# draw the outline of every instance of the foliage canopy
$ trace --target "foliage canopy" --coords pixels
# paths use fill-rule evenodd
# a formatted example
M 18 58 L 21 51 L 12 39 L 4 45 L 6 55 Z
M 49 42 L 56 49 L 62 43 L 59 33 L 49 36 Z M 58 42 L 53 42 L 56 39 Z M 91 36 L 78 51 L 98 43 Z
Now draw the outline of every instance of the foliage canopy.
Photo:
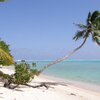
M 0 64 L 3 65 L 10 65 L 14 63 L 12 55 L 10 53 L 9 45 L 5 44 L 7 43 L 2 40 L 0 40 Z
M 89 12 L 87 17 L 86 24 L 87 25 L 79 24 L 75 24 L 79 27 L 80 31 L 79 29 L 73 38 L 75 40 L 77 40 L 81 38 L 85 40 L 86 39 L 91 35 L 92 36 L 92 40 L 99 45 L 100 45 L 100 12 L 98 11 L 94 11 L 93 13 Z

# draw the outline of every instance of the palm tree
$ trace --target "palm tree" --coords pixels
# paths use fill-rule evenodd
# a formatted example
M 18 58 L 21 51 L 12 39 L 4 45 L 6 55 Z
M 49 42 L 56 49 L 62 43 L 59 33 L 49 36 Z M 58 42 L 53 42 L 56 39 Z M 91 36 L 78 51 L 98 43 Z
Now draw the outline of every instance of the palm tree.
M 56 61 L 50 63 L 44 66 L 43 69 L 40 70 L 40 73 L 46 69 L 47 68 L 51 66 L 64 60 L 71 56 L 71 55 L 77 51 L 82 47 L 83 47 L 83 46 L 90 35 L 92 36 L 92 40 L 98 44 L 99 46 L 100 44 L 100 12 L 98 11 L 94 11 L 93 13 L 89 12 L 88 15 L 86 22 L 86 25 L 80 24 L 75 24 L 81 29 L 78 31 L 77 32 L 73 38 L 75 41 L 81 38 L 83 39 L 83 41 L 81 45 L 68 54 L 61 58 L 56 60 Z

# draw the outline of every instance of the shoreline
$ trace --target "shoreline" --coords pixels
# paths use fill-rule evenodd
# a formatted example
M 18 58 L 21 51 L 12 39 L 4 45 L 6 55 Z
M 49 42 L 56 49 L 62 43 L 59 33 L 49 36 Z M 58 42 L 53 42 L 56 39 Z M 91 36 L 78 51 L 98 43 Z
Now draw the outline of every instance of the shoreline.
M 48 90 L 46 87 L 34 88 L 29 87 L 22 85 L 24 86 L 19 86 L 19 87 L 15 89 L 11 89 L 5 88 L 4 89 L 3 84 L 4 83 L 0 82 L 0 100 L 24 100 L 22 99 L 27 100 L 100 100 L 100 92 L 98 92 L 84 88 L 82 88 L 78 83 L 77 85 L 71 81 L 70 80 L 68 81 L 54 77 L 41 74 L 42 75 L 36 76 L 35 77 L 32 81 L 33 82 L 31 82 L 27 84 L 34 85 L 34 86 L 40 84 L 41 82 L 45 82 L 50 83 L 46 85 L 50 85 L 49 86 Z M 14 71 L 11 66 L 9 67 L 4 67 L 0 68 L 0 70 L 4 72 L 5 73 L 10 74 L 14 73 Z
M 95 84 L 86 82 L 73 80 L 69 79 L 65 79 L 60 77 L 53 76 L 42 74 L 39 76 L 46 78 L 46 79 L 50 79 L 50 80 L 62 83 L 74 86 L 79 88 L 84 89 L 95 92 L 100 93 L 100 86 Z
M 91 91 L 93 91 L 99 93 L 100 93 L 100 86 L 99 85 L 87 82 L 83 81 L 85 82 L 77 80 L 67 79 L 59 77 L 52 75 L 51 76 L 46 74 L 41 74 L 37 77 L 45 78 L 44 79 L 58 82 L 65 84 L 71 85 L 79 88 L 84 89 Z M 3 67 L 1 66 L 0 70 L 4 71 L 5 72 L 9 74 L 13 74 L 15 70 L 14 68 L 15 68 L 12 64 L 11 66 L 7 66 Z M 3 69 L 4 70 L 2 70 L 2 69 Z M 33 78 L 33 80 L 34 80 L 34 79 Z

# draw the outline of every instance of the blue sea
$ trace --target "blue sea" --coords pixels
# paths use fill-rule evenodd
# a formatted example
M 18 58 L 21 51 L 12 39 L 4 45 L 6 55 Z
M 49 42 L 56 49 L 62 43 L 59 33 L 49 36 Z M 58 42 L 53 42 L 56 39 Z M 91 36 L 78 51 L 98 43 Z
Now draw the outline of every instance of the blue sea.
M 100 86 L 100 60 L 66 60 L 68 61 L 64 61 L 54 65 L 45 70 L 43 73 L 44 74 L 51 76 L 53 76 L 65 79 L 70 79 L 72 80 L 84 82 L 91 83 L 95 84 Z M 35 61 L 37 65 L 38 70 L 39 69 L 43 68 L 43 66 L 51 62 L 52 61 Z M 31 63 L 31 61 L 27 61 L 30 63 Z

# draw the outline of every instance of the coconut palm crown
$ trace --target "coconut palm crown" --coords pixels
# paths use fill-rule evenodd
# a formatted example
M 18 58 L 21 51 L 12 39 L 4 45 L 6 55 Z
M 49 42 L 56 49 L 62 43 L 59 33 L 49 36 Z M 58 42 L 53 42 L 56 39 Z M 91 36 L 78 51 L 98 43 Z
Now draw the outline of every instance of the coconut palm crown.
M 80 24 L 75 24 L 81 29 L 78 31 L 77 32 L 73 38 L 75 40 L 77 40 L 81 38 L 85 40 L 91 35 L 92 35 L 92 40 L 98 44 L 99 46 L 100 44 L 100 12 L 98 11 L 94 11 L 93 13 L 89 12 L 88 15 L 86 23 L 86 25 Z

